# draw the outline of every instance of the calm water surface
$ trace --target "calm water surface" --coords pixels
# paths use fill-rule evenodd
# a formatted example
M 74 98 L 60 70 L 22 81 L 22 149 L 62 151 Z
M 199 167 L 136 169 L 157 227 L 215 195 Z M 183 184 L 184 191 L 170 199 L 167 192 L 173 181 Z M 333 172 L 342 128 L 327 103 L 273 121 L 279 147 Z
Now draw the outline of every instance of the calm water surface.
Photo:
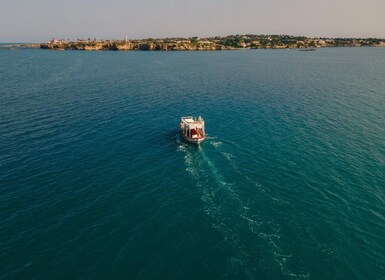
M 385 269 L 385 48 L 337 48 L 306 52 L 279 50 L 204 52 L 61 52 L 37 50 L 0 51 L 0 279 L 384 279 Z M 180 115 L 200 115 L 205 118 L 208 138 L 199 148 L 184 144 L 177 133 Z

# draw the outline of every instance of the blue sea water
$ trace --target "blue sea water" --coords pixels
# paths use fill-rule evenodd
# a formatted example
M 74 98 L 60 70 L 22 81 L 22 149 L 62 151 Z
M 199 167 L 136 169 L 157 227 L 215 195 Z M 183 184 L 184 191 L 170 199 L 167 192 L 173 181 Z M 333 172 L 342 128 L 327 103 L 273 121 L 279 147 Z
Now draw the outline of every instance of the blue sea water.
M 385 269 L 385 48 L 331 48 L 308 52 L 277 50 L 225 51 L 217 52 L 101 52 L 22 50 L 0 51 L 0 279 L 384 279 Z M 199 148 L 182 142 L 178 133 L 179 118 L 184 115 L 201 115 L 205 118 L 208 137 Z

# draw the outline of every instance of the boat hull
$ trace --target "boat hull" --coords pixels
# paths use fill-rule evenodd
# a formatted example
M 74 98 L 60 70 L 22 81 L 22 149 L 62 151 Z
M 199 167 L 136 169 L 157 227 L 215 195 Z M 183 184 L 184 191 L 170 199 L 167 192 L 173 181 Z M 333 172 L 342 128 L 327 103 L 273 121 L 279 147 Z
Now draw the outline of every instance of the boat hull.
M 184 140 L 189 143 L 199 145 L 200 143 L 204 141 L 205 137 L 197 138 L 191 138 L 187 137 L 181 130 L 181 134 Z

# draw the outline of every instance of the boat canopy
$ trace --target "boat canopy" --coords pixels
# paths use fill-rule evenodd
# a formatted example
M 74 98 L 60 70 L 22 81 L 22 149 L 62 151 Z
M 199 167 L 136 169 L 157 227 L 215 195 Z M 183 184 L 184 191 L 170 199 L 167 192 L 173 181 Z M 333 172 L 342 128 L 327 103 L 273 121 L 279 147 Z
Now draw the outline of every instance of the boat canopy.
M 190 127 L 195 127 L 199 128 L 203 127 L 204 123 L 202 118 L 198 118 L 196 121 L 193 117 L 188 116 L 190 117 L 183 117 L 181 118 L 181 122 L 188 125 Z

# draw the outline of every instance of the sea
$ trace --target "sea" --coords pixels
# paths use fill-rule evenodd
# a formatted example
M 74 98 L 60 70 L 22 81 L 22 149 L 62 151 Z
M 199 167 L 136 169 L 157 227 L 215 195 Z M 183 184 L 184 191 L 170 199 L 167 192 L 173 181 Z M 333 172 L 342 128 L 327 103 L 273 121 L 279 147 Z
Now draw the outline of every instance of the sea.
M 321 279 L 385 279 L 385 48 L 357 48 L 323 48 L 309 53 L 295 50 L 257 50 L 174 52 L 55 51 L 32 49 L 0 50 L 0 279 Z M 205 119 L 207 138 L 199 147 L 183 142 L 178 130 L 180 116 L 201 116 Z

